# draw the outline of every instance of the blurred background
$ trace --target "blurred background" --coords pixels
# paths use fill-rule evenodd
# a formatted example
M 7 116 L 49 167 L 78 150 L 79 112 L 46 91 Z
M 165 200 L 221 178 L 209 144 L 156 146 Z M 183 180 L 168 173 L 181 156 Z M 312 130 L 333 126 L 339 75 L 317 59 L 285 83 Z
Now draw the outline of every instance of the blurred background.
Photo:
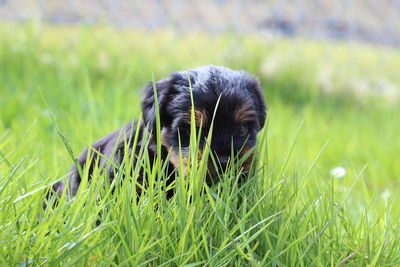
M 124 28 L 129 27 L 151 30 L 161 28 L 172 27 L 178 32 L 204 31 L 216 34 L 221 32 L 230 31 L 236 33 L 255 33 L 266 35 L 313 38 L 318 39 L 343 40 L 357 40 L 372 43 L 396 46 L 400 45 L 400 0 L 394 0 L 299 0 L 206 0 L 202 1 L 166 0 L 133 1 L 115 0 L 0 0 L 0 19 L 7 21 L 25 21 L 37 18 L 54 25 L 84 25 L 102 23 Z

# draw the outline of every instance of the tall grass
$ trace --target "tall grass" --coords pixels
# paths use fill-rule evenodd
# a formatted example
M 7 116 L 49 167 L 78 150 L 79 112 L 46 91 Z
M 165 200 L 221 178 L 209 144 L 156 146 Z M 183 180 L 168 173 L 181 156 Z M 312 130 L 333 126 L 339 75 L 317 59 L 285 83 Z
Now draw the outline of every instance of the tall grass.
M 4 24 L 0 28 L 0 243 L 0 263 L 7 265 L 185 265 L 324 265 L 400 265 L 399 208 L 398 200 L 400 164 L 398 156 L 400 126 L 396 117 L 399 110 L 392 88 L 398 88 L 400 82 L 395 70 L 400 56 L 397 51 L 355 45 L 317 43 L 299 40 L 264 40 L 254 36 L 238 37 L 227 35 L 215 37 L 198 33 L 180 36 L 168 31 L 150 33 L 117 30 L 105 27 L 49 27 L 34 23 L 27 25 Z M 156 81 L 170 72 L 208 63 L 249 70 L 261 78 L 269 108 L 268 124 L 259 135 L 255 158 L 251 173 L 245 182 L 240 182 L 240 171 L 233 165 L 221 176 L 219 184 L 209 187 L 204 183 L 206 158 L 197 162 L 196 134 L 192 134 L 191 150 L 188 170 L 178 169 L 174 185 L 176 195 L 168 201 L 166 197 L 165 163 L 159 158 L 152 164 L 146 151 L 147 137 L 135 163 L 131 158 L 123 163 L 114 182 L 110 184 L 104 174 L 95 169 L 91 184 L 87 183 L 87 170 L 83 170 L 83 182 L 76 197 L 70 199 L 64 194 L 55 206 L 42 211 L 46 190 L 57 180 L 66 178 L 71 161 L 69 152 L 75 155 L 87 144 L 132 120 L 140 117 L 140 88 L 154 76 Z M 140 169 L 144 169 L 148 184 L 139 198 L 135 190 Z M 330 176 L 330 170 L 337 166 L 346 167 L 347 175 L 341 179 Z

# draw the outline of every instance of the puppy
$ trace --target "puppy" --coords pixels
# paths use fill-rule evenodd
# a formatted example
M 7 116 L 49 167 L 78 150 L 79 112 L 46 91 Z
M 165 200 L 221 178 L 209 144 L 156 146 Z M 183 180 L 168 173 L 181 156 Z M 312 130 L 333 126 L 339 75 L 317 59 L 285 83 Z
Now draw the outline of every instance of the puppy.
M 167 170 L 174 178 L 173 172 L 179 165 L 179 141 L 183 158 L 187 158 L 190 136 L 190 129 L 192 106 L 190 87 L 192 88 L 196 128 L 202 127 L 201 131 L 202 135 L 199 141 L 199 149 L 202 150 L 206 144 L 205 138 L 208 134 L 215 110 L 210 151 L 219 162 L 219 168 L 225 169 L 229 162 L 233 152 L 235 157 L 241 157 L 249 151 L 256 143 L 256 135 L 264 125 L 266 117 L 266 107 L 259 81 L 256 77 L 244 71 L 236 71 L 223 67 L 208 65 L 189 70 L 171 73 L 171 76 L 156 83 L 160 119 L 162 148 L 160 157 L 165 161 L 168 157 L 169 161 Z M 156 125 L 156 107 L 153 86 L 151 82 L 144 90 L 144 96 L 141 104 L 143 120 L 140 126 L 137 122 L 129 123 L 121 130 L 116 131 L 97 141 L 89 148 L 85 149 L 76 160 L 79 166 L 73 165 L 70 172 L 68 190 L 72 195 L 76 194 L 81 181 L 79 168 L 89 167 L 89 178 L 97 164 L 100 168 L 107 172 L 111 183 L 114 178 L 117 166 L 122 162 L 125 154 L 139 153 L 142 138 L 145 134 L 149 134 L 148 154 L 152 163 L 157 152 L 156 145 Z M 217 179 L 218 169 L 209 159 L 207 182 L 211 183 Z M 60 195 L 64 190 L 65 184 L 61 181 L 53 185 L 53 190 Z M 252 158 L 251 154 L 243 163 L 244 172 L 249 169 Z M 139 129 L 139 141 L 133 148 L 133 139 L 136 129 Z M 106 168 L 108 159 L 113 155 L 115 165 L 111 164 Z M 125 152 L 127 146 L 129 151 Z M 170 196 L 174 193 L 169 192 Z

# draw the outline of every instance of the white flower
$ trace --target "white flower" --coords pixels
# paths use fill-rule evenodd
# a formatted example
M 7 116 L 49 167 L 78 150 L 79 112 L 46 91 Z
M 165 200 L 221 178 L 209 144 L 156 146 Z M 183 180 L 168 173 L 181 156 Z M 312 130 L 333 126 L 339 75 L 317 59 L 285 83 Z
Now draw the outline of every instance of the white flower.
M 386 189 L 382 192 L 381 197 L 382 195 L 382 197 L 385 201 L 390 198 L 391 194 L 392 194 L 390 190 Z
M 339 178 L 343 178 L 346 174 L 346 169 L 343 167 L 340 166 L 333 168 L 330 172 L 331 177 L 339 179 Z

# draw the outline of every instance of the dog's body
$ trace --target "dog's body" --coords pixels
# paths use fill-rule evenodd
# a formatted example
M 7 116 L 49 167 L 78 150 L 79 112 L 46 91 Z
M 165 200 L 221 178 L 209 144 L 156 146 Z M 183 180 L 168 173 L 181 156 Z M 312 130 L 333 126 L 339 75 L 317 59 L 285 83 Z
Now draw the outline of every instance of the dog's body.
M 209 131 L 215 110 L 210 150 L 218 159 L 221 167 L 227 167 L 232 151 L 241 157 L 255 145 L 256 135 L 264 125 L 266 114 L 266 109 L 258 79 L 243 71 L 234 71 L 227 68 L 208 65 L 186 71 L 172 73 L 170 77 L 156 83 L 160 117 L 162 152 L 161 158 L 165 161 L 170 152 L 168 172 L 172 172 L 179 164 L 179 142 L 183 157 L 186 157 L 188 152 L 192 105 L 190 90 L 192 90 L 196 128 L 202 127 L 202 137 L 200 141 L 200 151 L 205 145 L 205 138 Z M 156 135 L 150 133 L 156 132 L 156 109 L 153 85 L 149 84 L 144 90 L 144 96 L 142 102 L 142 110 L 143 122 L 138 126 L 136 122 L 127 124 L 122 130 L 118 130 L 95 142 L 90 149 L 86 148 L 77 159 L 79 166 L 73 165 L 70 173 L 68 189 L 75 196 L 81 181 L 79 170 L 89 164 L 89 178 L 96 164 L 108 174 L 111 182 L 114 178 L 115 168 L 124 160 L 124 155 L 138 152 L 142 144 L 141 141 L 144 134 L 149 133 L 149 139 L 148 152 L 151 162 L 157 152 L 156 147 Z M 59 194 L 63 193 L 65 186 L 61 180 L 52 187 Z M 217 168 L 209 163 L 209 174 L 212 180 L 217 174 Z M 140 130 L 135 148 L 133 142 L 136 128 Z M 252 156 L 243 163 L 243 169 L 248 170 Z M 115 164 L 109 164 L 106 170 L 107 161 L 113 155 Z M 128 153 L 124 150 L 127 146 L 129 150 Z

